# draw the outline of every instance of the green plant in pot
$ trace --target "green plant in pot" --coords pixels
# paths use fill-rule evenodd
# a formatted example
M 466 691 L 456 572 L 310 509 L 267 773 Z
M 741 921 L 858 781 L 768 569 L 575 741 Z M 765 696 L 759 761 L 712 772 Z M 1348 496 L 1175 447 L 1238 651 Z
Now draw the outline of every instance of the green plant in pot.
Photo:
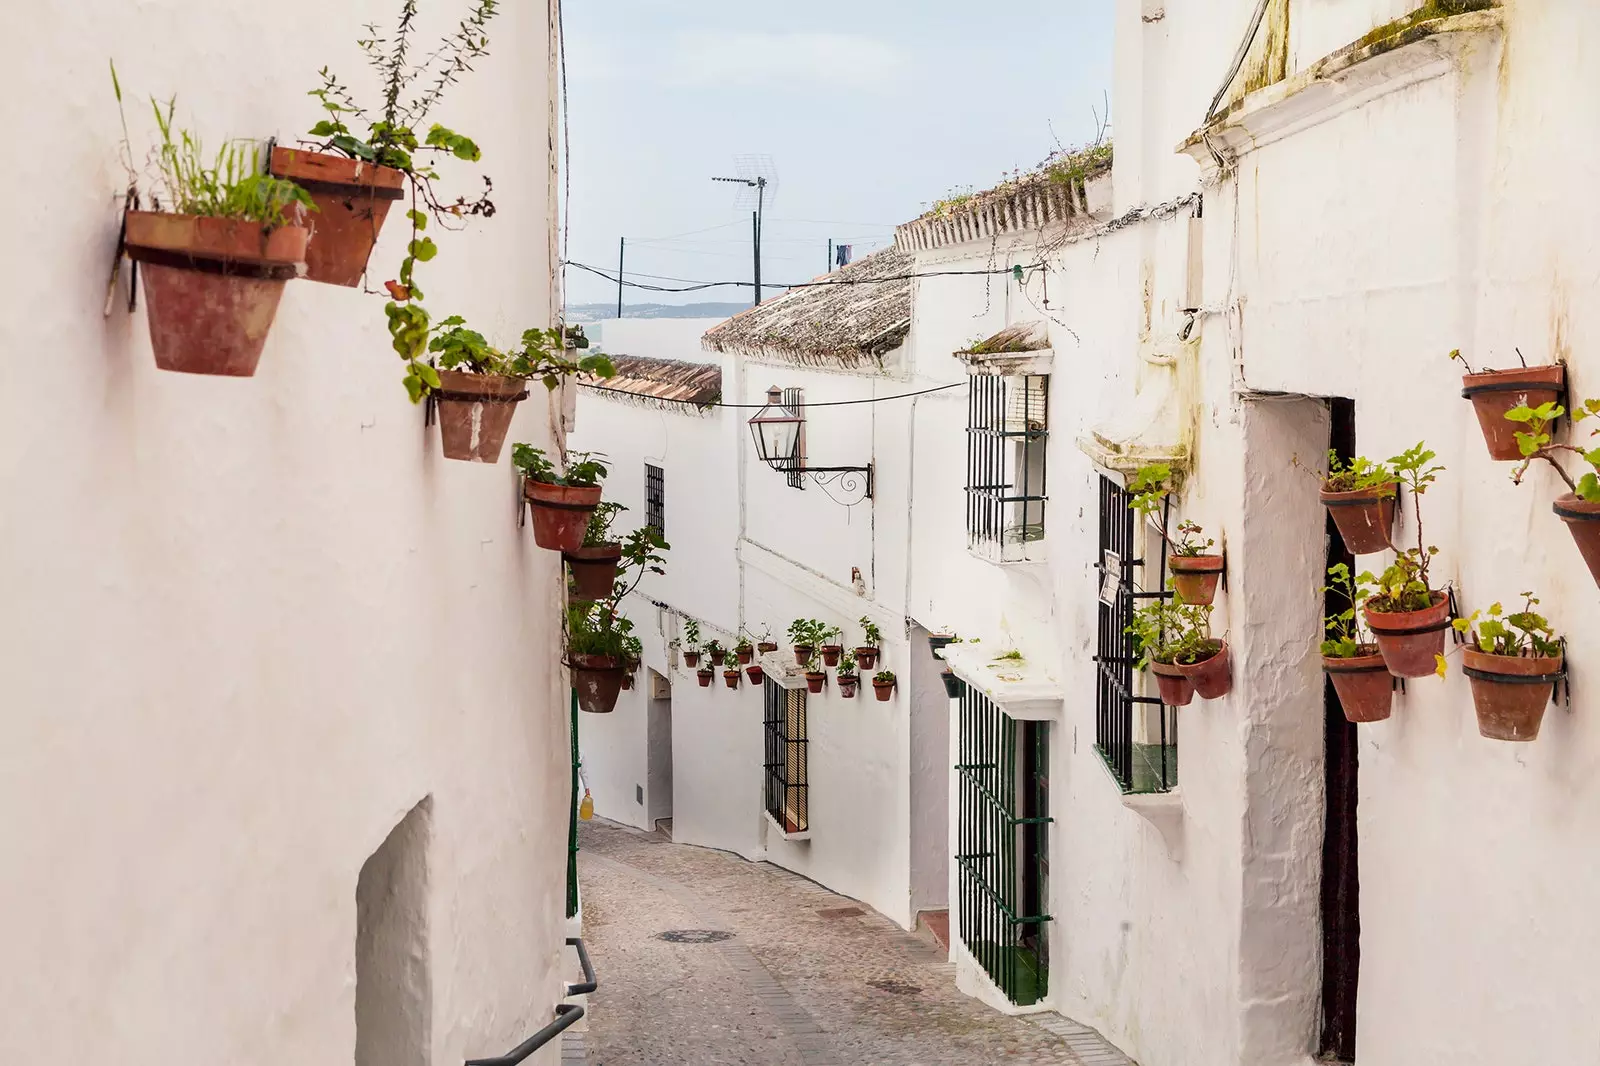
M 150 100 L 160 138 L 152 158 L 158 176 L 150 193 L 152 210 L 139 210 L 138 183 L 125 112 L 121 153 L 128 176 L 128 208 L 123 215 L 123 252 L 141 266 L 152 352 L 159 369 L 185 373 L 246 377 L 254 375 L 286 283 L 303 274 L 310 230 L 298 222 L 294 209 L 312 209 L 309 193 L 293 182 L 260 173 L 260 145 L 248 140 L 229 140 L 212 156 L 195 135 L 175 125 L 175 97 L 164 104 Z M 110 72 L 120 114 L 124 100 L 113 64 Z
M 1391 715 L 1394 681 L 1377 646 L 1363 630 L 1360 614 L 1371 588 L 1353 576 L 1348 565 L 1339 563 L 1328 569 L 1329 583 L 1321 591 L 1328 596 L 1334 612 L 1325 618 L 1325 637 L 1320 648 L 1324 669 L 1333 684 L 1347 719 L 1355 724 L 1386 720 Z
M 788 628 L 787 635 L 793 647 L 796 665 L 804 666 L 808 664 L 821 641 L 825 628 L 821 622 L 807 619 L 795 619 Z
M 629 690 L 633 688 L 636 673 L 642 663 L 643 648 L 642 641 L 635 636 L 629 635 L 624 638 L 624 675 L 622 685 L 622 690 Z
M 1175 477 L 1171 464 L 1158 462 L 1146 464 L 1138 469 L 1126 484 L 1130 509 L 1148 519 L 1157 513 L 1168 499 L 1174 487 Z
M 1398 677 L 1417 678 L 1435 674 L 1449 626 L 1450 604 L 1446 593 L 1432 589 L 1428 570 L 1439 549 L 1425 545 L 1420 501 L 1444 467 L 1432 463 L 1436 455 L 1421 443 L 1388 461 L 1400 481 L 1411 493 L 1418 546 L 1397 551 L 1394 561 L 1379 575 L 1361 574 L 1358 581 L 1371 587 L 1362 612 L 1390 672 Z
M 696 672 L 697 680 L 700 687 L 705 688 L 711 687 L 715 677 L 715 669 L 708 663 L 700 666 Z
M 1177 539 L 1168 541 L 1169 548 L 1168 563 L 1173 585 L 1185 603 L 1208 606 L 1212 604 L 1224 569 L 1224 556 L 1206 552 L 1216 543 L 1210 538 L 1203 539 L 1204 529 L 1194 522 L 1186 520 L 1177 525 Z
M 950 645 L 962 642 L 962 638 L 953 631 L 953 630 L 936 633 L 930 633 L 928 640 L 931 654 L 937 659 L 943 660 L 945 651 Z
M 634 590 L 647 572 L 664 573 L 664 558 L 660 553 L 668 547 L 655 528 L 646 526 L 629 534 L 624 543 L 622 572 L 609 598 L 596 601 L 576 601 L 567 610 L 566 658 L 580 709 L 592 713 L 607 713 L 613 710 L 624 681 L 630 656 L 637 656 L 643 647 L 632 638 L 633 622 L 620 614 L 620 604 Z
M 843 649 L 842 642 L 842 631 L 839 627 L 828 626 L 822 630 L 818 638 L 818 643 L 823 656 L 825 667 L 835 667 L 839 661 Z
M 609 471 L 601 456 L 586 452 L 573 452 L 568 455 L 565 473 L 560 472 L 542 449 L 520 443 L 513 445 L 512 462 L 523 475 L 524 496 L 530 508 L 536 543 L 542 548 L 571 553 L 583 547 L 590 517 L 601 501 L 602 483 Z
M 1515 425 L 1507 419 L 1507 413 L 1516 408 L 1538 408 L 1547 404 L 1553 406 L 1565 390 L 1566 368 L 1560 363 L 1529 368 L 1518 349 L 1519 368 L 1474 370 L 1458 349 L 1450 352 L 1450 358 L 1460 362 L 1466 371 L 1462 380 L 1462 397 L 1471 400 L 1491 457 L 1497 461 L 1515 461 L 1523 458 L 1515 432 Z
M 740 665 L 747 665 L 752 662 L 755 652 L 754 645 L 748 635 L 742 633 L 733 649 Z
M 724 662 L 723 676 L 726 687 L 730 689 L 737 689 L 741 678 L 741 672 L 740 665 L 735 656 L 727 655 Z
M 1480 732 L 1484 738 L 1525 743 L 1536 739 L 1546 707 L 1553 697 L 1555 684 L 1564 676 L 1564 646 L 1545 618 L 1533 610 L 1541 602 L 1530 592 L 1523 592 L 1523 609 L 1507 614 L 1500 603 L 1492 604 L 1486 617 L 1476 611 L 1468 618 L 1454 620 L 1455 629 L 1469 636 L 1472 644 L 1463 650 L 1463 669 L 1469 678 Z
M 1211 638 L 1209 624 L 1211 606 L 1187 605 L 1175 594 L 1171 599 L 1150 601 L 1135 614 L 1126 631 L 1134 637 L 1140 668 L 1148 667 L 1155 676 L 1163 703 L 1175 707 L 1187 706 L 1197 694 L 1206 699 L 1220 698 L 1231 690 L 1231 660 L 1227 642 Z
M 882 638 L 881 630 L 869 617 L 863 616 L 859 621 L 864 633 L 862 644 L 854 649 L 854 656 L 863 670 L 872 670 L 880 654 Z
M 850 651 L 845 651 L 841 656 L 836 674 L 836 679 L 841 697 L 849 699 L 855 698 L 859 679 L 859 669 L 856 655 Z
M 1331 449 L 1328 454 L 1328 469 L 1319 496 L 1334 521 L 1347 548 L 1354 555 L 1378 553 L 1389 548 L 1395 515 L 1398 479 L 1390 464 L 1357 457 L 1345 462 Z
M 818 694 L 823 691 L 827 678 L 819 652 L 814 651 L 805 664 L 806 669 L 804 674 L 808 690 L 812 694 Z
M 876 673 L 873 677 L 873 686 L 876 699 L 880 702 L 887 702 L 891 699 L 897 683 L 896 673 L 889 670 L 883 670 Z
M 619 503 L 608 501 L 599 503 L 590 515 L 581 547 L 570 552 L 564 552 L 563 556 L 573 576 L 579 597 L 593 600 L 603 599 L 611 593 L 621 559 L 622 544 L 613 538 L 612 527 L 619 515 L 628 508 Z
M 1552 443 L 1551 428 L 1556 419 L 1567 413 L 1565 408 L 1552 401 L 1535 407 L 1516 407 L 1506 413 L 1505 418 L 1519 427 L 1514 434 L 1524 460 L 1513 473 L 1513 480 L 1520 484 L 1534 459 L 1543 460 L 1551 466 L 1570 490 L 1556 499 L 1552 509 L 1566 526 L 1596 583 L 1600 586 L 1600 447 L 1586 449 L 1572 445 Z M 1556 459 L 1562 453 L 1574 453 L 1591 468 L 1575 480 Z M 1578 425 L 1600 414 L 1600 399 L 1586 399 L 1572 412 L 1573 422 Z M 1600 435 L 1600 429 L 1595 429 L 1589 436 Z
M 705 651 L 712 666 L 716 667 L 722 665 L 727 654 L 726 648 L 714 639 L 705 644 Z
M 762 635 L 756 645 L 756 649 L 759 654 L 766 654 L 778 651 L 778 644 L 771 640 L 771 635 L 770 626 L 762 626 Z
M 682 652 L 685 666 L 689 668 L 695 668 L 698 664 L 702 655 L 701 648 L 701 633 L 698 621 L 691 619 L 686 619 L 684 623 Z

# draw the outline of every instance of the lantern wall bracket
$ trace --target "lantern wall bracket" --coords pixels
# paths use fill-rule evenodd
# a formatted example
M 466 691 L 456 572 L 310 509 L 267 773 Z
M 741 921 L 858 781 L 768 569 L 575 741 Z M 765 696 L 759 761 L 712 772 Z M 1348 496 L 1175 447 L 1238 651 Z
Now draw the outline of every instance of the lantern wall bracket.
M 851 506 L 873 498 L 874 478 L 873 465 L 863 466 L 838 466 L 822 467 L 800 466 L 791 467 L 773 466 L 781 472 L 797 476 L 803 479 L 808 478 L 835 502 L 845 506 Z

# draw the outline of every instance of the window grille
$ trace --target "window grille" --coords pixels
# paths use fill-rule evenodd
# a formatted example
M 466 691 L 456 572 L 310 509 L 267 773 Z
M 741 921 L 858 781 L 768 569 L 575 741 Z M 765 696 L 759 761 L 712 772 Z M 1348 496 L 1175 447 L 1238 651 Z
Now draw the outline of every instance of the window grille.
M 982 692 L 968 686 L 961 698 L 957 771 L 959 784 L 957 845 L 959 926 L 962 942 L 1011 1002 L 1025 1006 L 1040 1002 L 1048 992 L 1048 824 L 1048 723 L 1013 720 Z
M 764 687 L 765 727 L 765 810 L 786 833 L 808 832 L 808 809 L 806 693 L 804 689 L 785 689 L 768 678 Z
M 1101 477 L 1099 508 L 1099 557 L 1095 564 L 1100 576 L 1097 648 L 1096 747 L 1125 793 L 1169 792 L 1177 783 L 1177 710 L 1164 707 L 1159 698 L 1134 695 L 1135 666 L 1140 654 L 1133 637 L 1126 632 L 1139 600 L 1165 599 L 1165 552 L 1158 549 L 1156 592 L 1139 589 L 1133 575 L 1142 571 L 1144 560 L 1135 557 L 1136 512 L 1130 507 L 1131 495 L 1109 478 Z
M 645 463 L 645 507 L 646 515 L 645 524 L 653 527 L 665 537 L 664 512 L 664 471 L 662 467 Z
M 1043 539 L 1045 527 L 1048 377 L 1039 375 L 1014 377 L 976 374 L 970 378 L 968 427 L 967 504 L 968 545 L 1004 562 L 1030 558 L 1029 546 Z

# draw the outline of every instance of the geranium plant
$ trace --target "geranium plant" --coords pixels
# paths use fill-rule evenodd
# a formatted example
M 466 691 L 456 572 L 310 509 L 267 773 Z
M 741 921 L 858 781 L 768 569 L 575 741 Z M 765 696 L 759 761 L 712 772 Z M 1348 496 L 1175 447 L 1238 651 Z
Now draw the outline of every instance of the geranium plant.
M 1470 638 L 1472 644 L 1462 652 L 1463 666 L 1471 684 L 1480 734 L 1491 739 L 1520 742 L 1536 739 L 1545 709 L 1564 670 L 1564 646 L 1545 617 L 1533 610 L 1541 602 L 1530 592 L 1524 592 L 1522 609 L 1507 613 L 1501 603 L 1494 603 L 1485 614 L 1475 611 L 1470 617 L 1454 621 L 1456 629 Z

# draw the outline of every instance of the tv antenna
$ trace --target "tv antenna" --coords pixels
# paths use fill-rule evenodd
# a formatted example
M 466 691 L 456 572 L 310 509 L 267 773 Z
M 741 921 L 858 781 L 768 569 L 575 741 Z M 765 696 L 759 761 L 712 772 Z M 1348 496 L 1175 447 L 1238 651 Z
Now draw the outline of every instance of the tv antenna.
M 765 204 L 776 197 L 778 178 L 775 163 L 770 155 L 741 155 L 735 157 L 736 177 L 712 177 L 712 181 L 740 185 L 735 202 L 736 209 L 750 210 L 752 214 L 754 260 L 754 304 L 759 305 L 762 300 L 761 262 L 762 232 Z

